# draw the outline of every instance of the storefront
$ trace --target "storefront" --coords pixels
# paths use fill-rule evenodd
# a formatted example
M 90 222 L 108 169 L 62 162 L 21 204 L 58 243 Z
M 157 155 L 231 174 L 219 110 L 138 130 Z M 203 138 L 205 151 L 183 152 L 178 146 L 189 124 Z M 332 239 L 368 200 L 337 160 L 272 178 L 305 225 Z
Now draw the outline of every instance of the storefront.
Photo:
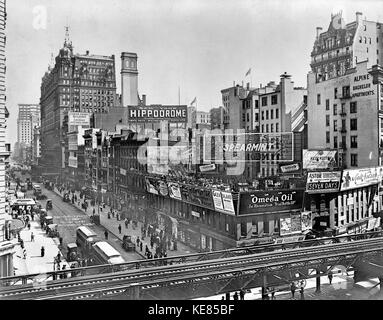
M 302 232 L 302 209 L 304 190 L 300 189 L 290 189 L 288 190 L 278 190 L 245 192 L 241 192 L 239 196 L 239 209 L 237 219 L 237 246 L 248 245 L 268 242 L 272 242 L 274 238 L 287 236 Z

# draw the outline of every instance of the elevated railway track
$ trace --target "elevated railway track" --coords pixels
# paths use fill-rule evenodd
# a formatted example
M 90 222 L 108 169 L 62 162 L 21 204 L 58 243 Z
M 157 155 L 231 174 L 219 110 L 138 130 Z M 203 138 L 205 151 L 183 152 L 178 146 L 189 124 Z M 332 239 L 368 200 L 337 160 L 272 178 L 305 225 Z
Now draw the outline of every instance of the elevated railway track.
M 45 282 L 43 285 L 34 283 L 21 286 L 11 286 L 0 288 L 0 300 L 11 299 L 26 300 L 33 299 L 41 300 L 50 299 L 89 299 L 115 297 L 134 299 L 142 298 L 149 299 L 187 299 L 245 288 L 275 284 L 313 277 L 326 274 L 329 267 L 342 263 L 347 269 L 361 259 L 367 260 L 371 257 L 381 256 L 383 251 L 383 238 L 374 238 L 316 246 L 315 250 L 310 247 L 299 248 L 270 252 L 246 254 L 241 256 L 221 258 L 204 261 L 194 261 L 185 263 L 121 271 L 111 273 L 86 276 Z M 309 272 L 316 269 L 316 273 Z
M 257 245 L 246 247 L 200 253 L 196 253 L 157 259 L 143 260 L 133 261 L 115 265 L 99 265 L 73 269 L 65 271 L 56 271 L 48 272 L 43 275 L 37 273 L 33 274 L 14 276 L 10 277 L 0 278 L 0 287 L 7 286 L 32 284 L 38 281 L 57 281 L 64 275 L 69 276 L 73 275 L 80 276 L 85 276 L 99 274 L 104 274 L 121 271 L 135 270 L 145 268 L 151 268 L 161 266 L 183 264 L 192 262 L 207 261 L 232 257 L 236 257 L 253 254 L 287 250 L 299 248 L 310 248 L 323 245 L 348 242 L 357 240 L 383 238 L 383 231 L 372 232 L 350 235 L 343 235 L 335 237 L 328 237 L 302 241 L 278 244 L 269 244 Z

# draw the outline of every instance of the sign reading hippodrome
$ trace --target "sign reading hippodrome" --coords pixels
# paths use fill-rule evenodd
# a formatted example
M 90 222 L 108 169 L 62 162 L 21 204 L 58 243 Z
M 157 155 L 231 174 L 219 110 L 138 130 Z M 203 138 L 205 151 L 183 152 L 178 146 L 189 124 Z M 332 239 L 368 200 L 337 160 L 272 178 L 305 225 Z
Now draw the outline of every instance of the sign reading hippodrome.
M 185 105 L 176 106 L 156 105 L 149 106 L 128 106 L 128 121 L 133 122 L 155 122 L 159 121 L 178 122 L 187 122 L 187 106 Z

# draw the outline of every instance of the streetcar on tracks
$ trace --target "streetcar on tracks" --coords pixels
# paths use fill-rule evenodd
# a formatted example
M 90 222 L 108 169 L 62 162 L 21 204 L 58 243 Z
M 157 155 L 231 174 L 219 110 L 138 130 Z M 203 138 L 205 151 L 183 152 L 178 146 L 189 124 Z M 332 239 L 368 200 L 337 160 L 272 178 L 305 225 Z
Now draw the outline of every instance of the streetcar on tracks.
M 99 239 L 96 233 L 90 229 L 84 226 L 81 226 L 77 228 L 76 233 L 76 242 L 77 246 L 81 249 L 84 255 L 88 255 L 92 249 L 92 245 L 98 241 L 99 241 Z
M 124 263 L 125 261 L 122 257 L 119 252 L 108 243 L 104 241 L 100 241 L 95 243 L 92 247 L 91 255 L 92 263 L 96 265 L 101 264 L 108 264 L 112 265 L 117 264 Z

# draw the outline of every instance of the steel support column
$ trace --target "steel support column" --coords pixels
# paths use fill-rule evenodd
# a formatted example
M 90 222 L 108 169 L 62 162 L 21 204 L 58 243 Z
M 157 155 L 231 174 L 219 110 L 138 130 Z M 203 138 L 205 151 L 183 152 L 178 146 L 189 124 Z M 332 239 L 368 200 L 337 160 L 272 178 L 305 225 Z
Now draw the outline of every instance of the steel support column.
M 316 292 L 320 292 L 321 290 L 321 286 L 320 275 L 321 273 L 319 269 L 316 269 L 316 275 L 317 273 L 316 282 Z

